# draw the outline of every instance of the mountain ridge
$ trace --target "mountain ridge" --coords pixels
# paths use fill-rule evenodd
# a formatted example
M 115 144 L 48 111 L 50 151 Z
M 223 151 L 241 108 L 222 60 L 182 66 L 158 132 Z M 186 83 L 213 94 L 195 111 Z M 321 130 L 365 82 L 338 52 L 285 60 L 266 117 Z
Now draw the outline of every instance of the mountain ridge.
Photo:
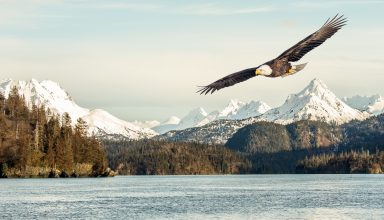
M 91 135 L 101 136 L 105 138 L 112 138 L 117 136 L 124 137 L 131 139 L 138 139 L 151 137 L 157 134 L 157 133 L 150 129 L 138 127 L 131 123 L 122 120 L 101 109 L 94 109 L 92 110 L 81 107 L 75 103 L 74 99 L 57 83 L 49 80 L 45 80 L 39 81 L 35 79 L 32 79 L 28 81 L 15 81 L 11 79 L 8 79 L 0 81 L 0 91 L 6 98 L 15 86 L 19 94 L 24 96 L 27 106 L 31 108 L 34 105 L 43 105 L 54 114 L 62 115 L 66 112 L 71 116 L 73 126 L 80 117 L 88 123 L 88 133 Z
M 104 110 L 83 108 L 76 104 L 74 100 L 58 83 L 47 80 L 40 81 L 33 79 L 26 81 L 15 81 L 10 79 L 0 81 L 0 92 L 6 96 L 14 85 L 25 98 L 28 105 L 44 105 L 52 110 L 54 114 L 62 115 L 64 112 L 68 112 L 74 124 L 78 118 L 83 118 L 89 125 L 89 134 L 97 135 L 103 138 L 134 139 L 151 138 L 159 134 L 164 138 L 177 139 L 181 140 L 194 138 L 198 141 L 205 142 L 208 137 L 212 139 L 212 143 L 223 143 L 237 128 L 259 121 L 267 121 L 286 124 L 301 120 L 311 120 L 342 124 L 354 119 L 362 120 L 380 111 L 384 111 L 384 101 L 382 97 L 377 95 L 360 100 L 343 98 L 339 99 L 320 79 L 314 79 L 303 89 L 297 93 L 289 95 L 281 106 L 272 108 L 262 101 L 243 102 L 232 98 L 224 108 L 207 113 L 201 106 L 194 109 L 180 119 L 174 116 L 161 123 L 155 120 L 143 122 L 138 121 L 128 122 L 117 118 Z M 343 100 L 354 106 L 355 108 L 349 107 Z M 218 137 L 221 133 L 222 137 Z
M 259 121 L 273 122 L 284 125 L 303 120 L 321 121 L 329 123 L 343 124 L 352 120 L 365 120 L 369 115 L 352 108 L 343 102 L 333 93 L 329 89 L 320 79 L 313 79 L 310 84 L 298 93 L 289 95 L 283 105 L 269 110 L 261 115 L 241 120 L 221 120 L 212 122 L 198 128 L 190 128 L 180 131 L 170 131 L 156 138 L 177 141 L 194 141 L 206 143 L 223 144 L 240 128 Z

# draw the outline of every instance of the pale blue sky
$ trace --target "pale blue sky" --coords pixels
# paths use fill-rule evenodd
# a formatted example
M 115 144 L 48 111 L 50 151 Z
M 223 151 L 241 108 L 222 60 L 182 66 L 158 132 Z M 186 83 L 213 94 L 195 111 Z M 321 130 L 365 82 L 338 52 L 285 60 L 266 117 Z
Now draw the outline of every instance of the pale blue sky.
M 192 108 L 201 106 L 211 110 L 223 107 L 232 98 L 246 101 L 253 100 L 262 100 L 273 106 L 282 104 L 288 94 L 298 92 L 313 78 L 320 78 L 339 96 L 366 95 L 378 93 L 384 95 L 384 42 L 384 1 L 370 0 L 288 1 L 139 1 L 50 0 L 0 0 L 0 77 L 27 80 L 31 78 L 56 80 L 74 97 L 78 104 L 90 108 L 103 108 L 126 120 L 142 119 L 153 119 L 162 120 L 171 115 L 182 117 Z M 235 71 L 258 65 L 273 58 L 317 29 L 330 17 L 337 13 L 344 14 L 349 20 L 348 25 L 329 40 L 305 56 L 301 62 L 309 62 L 305 70 L 293 76 L 280 79 L 270 79 L 258 77 L 208 96 L 195 95 L 196 85 L 205 85 Z

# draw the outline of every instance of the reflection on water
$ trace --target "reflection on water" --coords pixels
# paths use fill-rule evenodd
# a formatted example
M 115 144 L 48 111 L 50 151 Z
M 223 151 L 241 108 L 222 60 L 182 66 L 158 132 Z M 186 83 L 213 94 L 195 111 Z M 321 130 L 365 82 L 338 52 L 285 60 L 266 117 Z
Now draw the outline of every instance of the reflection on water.
M 109 178 L 51 179 L 0 179 L 0 219 L 16 218 L 21 219 L 45 218 L 108 219 L 197 219 L 313 219 L 384 219 L 384 175 L 233 175 L 229 176 L 129 176 Z

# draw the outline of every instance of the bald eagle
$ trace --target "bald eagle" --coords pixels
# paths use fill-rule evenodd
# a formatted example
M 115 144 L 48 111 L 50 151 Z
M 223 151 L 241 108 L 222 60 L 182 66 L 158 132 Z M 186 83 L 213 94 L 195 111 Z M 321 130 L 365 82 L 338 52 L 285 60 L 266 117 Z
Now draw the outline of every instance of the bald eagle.
M 296 65 L 289 63 L 298 61 L 307 53 L 316 47 L 320 45 L 326 40 L 332 36 L 347 23 L 346 18 L 337 14 L 336 16 L 327 20 L 321 28 L 282 53 L 280 56 L 261 65 L 260 66 L 246 69 L 236 72 L 218 80 L 206 86 L 201 87 L 196 93 L 205 94 L 212 93 L 223 88 L 231 86 L 249 79 L 255 76 L 261 75 L 267 77 L 285 77 L 296 73 L 303 69 L 307 63 Z

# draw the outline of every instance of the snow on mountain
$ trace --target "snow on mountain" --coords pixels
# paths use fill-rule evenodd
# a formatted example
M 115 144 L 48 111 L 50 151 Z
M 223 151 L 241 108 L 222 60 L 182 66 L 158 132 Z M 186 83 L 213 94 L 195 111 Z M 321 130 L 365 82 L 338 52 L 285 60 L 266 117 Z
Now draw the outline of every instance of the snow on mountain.
M 34 79 L 27 81 L 16 81 L 9 79 L 0 81 L 0 92 L 6 97 L 8 96 L 12 88 L 16 87 L 19 94 L 24 96 L 28 106 L 31 107 L 33 104 L 38 105 L 44 105 L 47 109 L 49 108 L 52 113 L 61 115 L 66 112 L 71 116 L 73 124 L 75 124 L 78 118 L 83 118 L 88 124 L 90 134 L 94 134 L 105 137 L 123 137 L 131 139 L 137 139 L 151 137 L 157 133 L 149 129 L 144 129 L 119 119 L 102 110 L 91 110 L 78 106 L 69 94 L 55 82 L 46 80 L 40 82 Z
M 133 124 L 139 127 L 144 128 L 152 128 L 157 126 L 160 125 L 160 122 L 156 120 L 147 121 L 143 121 L 135 120 L 131 122 Z
M 252 101 L 248 103 L 232 99 L 225 108 L 219 111 L 217 110 L 213 111 L 208 114 L 203 108 L 197 108 L 188 113 L 185 117 L 182 118 L 178 124 L 168 125 L 163 123 L 160 125 L 153 128 L 157 133 L 162 134 L 172 130 L 182 130 L 187 128 L 200 127 L 217 120 L 227 119 L 228 120 L 239 120 L 260 115 L 271 109 L 266 103 L 259 101 Z
M 216 120 L 209 123 L 203 126 L 199 127 L 195 127 L 189 128 L 182 130 L 173 130 L 161 135 L 153 137 L 158 140 L 180 141 L 189 142 L 196 142 L 214 144 L 223 144 L 239 129 L 243 127 L 248 124 L 250 124 L 249 119 L 243 120 L 232 120 L 222 119 L 220 120 Z
M 115 136 L 128 137 L 132 139 L 139 139 L 148 137 L 148 135 L 155 135 L 154 131 L 146 128 L 141 129 L 131 123 L 124 121 L 119 119 L 107 112 L 101 109 L 94 109 L 96 110 L 91 110 L 89 114 L 81 118 L 87 122 L 88 126 L 88 132 L 93 135 L 107 137 L 111 136 Z
M 330 91 L 322 81 L 318 79 L 313 79 L 310 84 L 297 94 L 290 95 L 282 106 L 270 110 L 260 117 L 261 120 L 270 121 L 283 124 L 287 124 L 292 122 L 306 119 L 313 120 L 318 120 L 328 122 L 334 122 L 341 124 L 354 119 L 361 120 L 365 119 L 368 116 L 357 110 L 352 108 L 336 97 L 336 95 Z
M 368 117 L 368 115 L 350 107 L 339 99 L 327 87 L 321 80 L 314 79 L 300 92 L 296 94 L 290 95 L 282 106 L 272 109 L 261 102 L 249 103 L 249 105 L 260 106 L 261 111 L 266 113 L 247 118 L 245 113 L 243 120 L 231 120 L 225 119 L 213 121 L 200 127 L 196 127 L 178 131 L 171 131 L 155 138 L 160 139 L 164 139 L 178 141 L 194 141 L 206 143 L 218 143 L 223 144 L 240 128 L 259 121 L 270 121 L 283 124 L 288 124 L 292 122 L 308 119 L 311 120 L 318 120 L 328 122 L 335 122 L 341 124 L 349 121 L 353 119 L 362 120 Z M 239 109 L 236 115 L 244 114 Z M 254 113 L 254 108 L 250 108 L 250 112 Z M 245 105 L 241 108 L 246 109 Z
M 7 98 L 12 88 L 16 87 L 20 95 L 23 95 L 25 99 L 28 106 L 30 107 L 34 104 L 39 106 L 43 105 L 48 108 L 52 111 L 52 113 L 61 115 L 66 112 L 68 112 L 72 118 L 72 121 L 76 121 L 76 119 L 83 116 L 88 114 L 89 110 L 76 105 L 71 96 L 62 89 L 57 83 L 50 81 L 46 80 L 39 82 L 37 80 L 33 79 L 29 81 L 16 81 L 9 79 L 0 81 L 0 92 Z
M 210 119 L 206 116 L 208 116 L 207 112 L 202 108 L 201 107 L 195 109 L 190 112 L 180 120 L 179 124 L 177 125 L 176 130 L 180 130 L 193 127 L 198 127 L 206 124 L 210 122 Z
M 238 120 L 244 119 L 261 115 L 271 109 L 271 107 L 264 102 L 260 101 L 252 101 L 248 103 L 247 103 L 240 108 L 237 112 L 236 114 L 229 118 L 229 119 Z
M 376 115 L 380 115 L 378 114 L 384 113 L 384 98 L 379 95 L 367 96 L 361 96 L 357 95 L 349 98 L 345 97 L 341 99 L 352 107 L 361 111 L 364 111 L 370 113 L 368 114 Z
M 239 110 L 240 109 L 245 105 L 247 104 L 241 101 L 235 100 L 237 99 L 231 99 L 229 103 L 224 109 L 220 111 L 217 117 L 220 118 L 230 118 L 235 116 Z
M 191 111 L 185 116 L 179 120 L 179 123 L 175 124 L 162 125 L 154 128 L 152 129 L 161 134 L 165 133 L 171 130 L 182 130 L 187 128 L 198 127 L 202 126 L 209 123 L 216 119 L 219 113 L 217 111 L 211 112 L 209 115 L 203 108 L 199 107 L 199 108 L 194 109 Z
M 243 119 L 260 115 L 271 109 L 272 108 L 265 103 L 261 101 L 252 101 L 247 103 L 245 102 L 239 101 L 235 99 L 232 99 L 226 107 L 218 113 L 217 118 L 218 119 L 240 120 Z

